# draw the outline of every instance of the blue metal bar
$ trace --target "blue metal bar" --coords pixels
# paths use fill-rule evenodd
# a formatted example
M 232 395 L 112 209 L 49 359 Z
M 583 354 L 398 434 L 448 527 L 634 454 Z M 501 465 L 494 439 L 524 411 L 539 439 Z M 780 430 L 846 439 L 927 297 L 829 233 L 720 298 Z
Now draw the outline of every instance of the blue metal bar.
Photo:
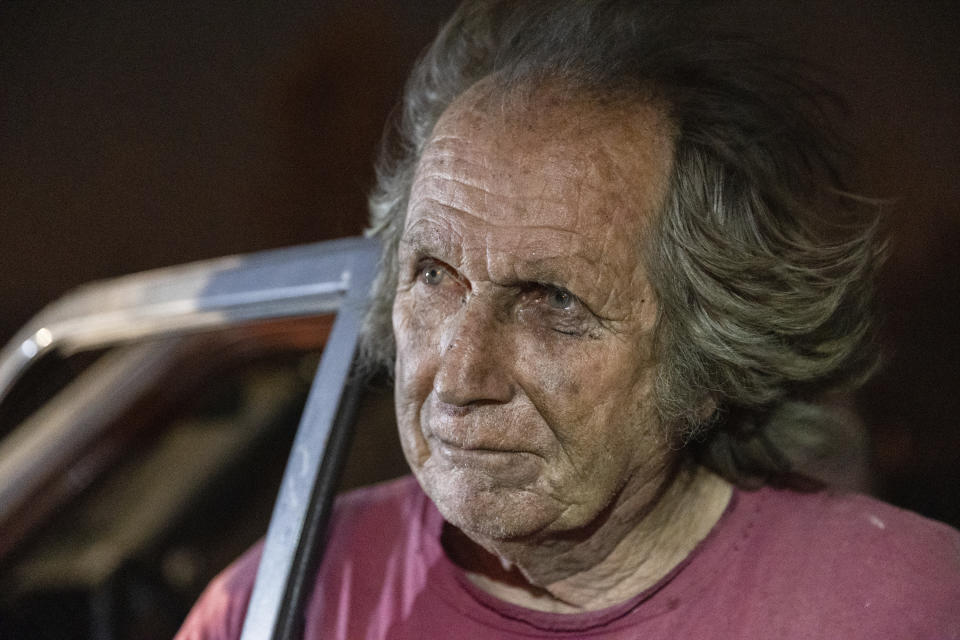
M 339 471 L 348 440 L 347 434 L 356 400 L 359 382 L 355 379 L 348 384 L 370 288 L 375 274 L 378 252 L 372 244 L 367 251 L 357 251 L 349 257 L 350 286 L 329 337 L 294 441 L 272 517 L 242 633 L 241 640 L 293 640 L 302 630 L 302 608 L 312 586 L 312 572 L 320 555 L 319 546 L 328 517 Z

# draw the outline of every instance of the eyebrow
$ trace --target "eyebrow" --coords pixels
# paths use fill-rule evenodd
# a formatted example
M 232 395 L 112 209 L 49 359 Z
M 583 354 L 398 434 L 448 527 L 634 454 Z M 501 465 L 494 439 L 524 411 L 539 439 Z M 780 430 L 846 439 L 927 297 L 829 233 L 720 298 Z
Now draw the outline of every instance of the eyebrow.
M 440 225 L 418 221 L 412 226 L 404 229 L 399 241 L 401 247 L 405 246 L 411 249 L 415 249 L 418 253 L 426 253 L 440 257 L 448 254 L 451 246 L 460 247 L 459 239 L 451 230 L 441 228 Z

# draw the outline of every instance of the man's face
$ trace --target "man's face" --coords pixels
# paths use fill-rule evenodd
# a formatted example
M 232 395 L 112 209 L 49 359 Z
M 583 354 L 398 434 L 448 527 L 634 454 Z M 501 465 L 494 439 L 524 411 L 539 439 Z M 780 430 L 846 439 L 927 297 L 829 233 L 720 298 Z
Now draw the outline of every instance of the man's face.
M 398 422 L 405 455 L 421 485 L 447 520 L 475 538 L 498 540 L 579 529 L 592 523 L 621 492 L 656 491 L 672 456 L 655 418 L 651 390 L 656 370 L 651 346 L 656 304 L 638 253 L 644 227 L 663 199 L 673 152 L 659 111 L 651 107 L 613 108 L 560 98 L 559 92 L 543 90 L 521 106 L 501 99 L 480 85 L 457 100 L 441 118 L 417 168 L 399 253 L 400 276 L 392 318 L 397 343 L 396 400 Z

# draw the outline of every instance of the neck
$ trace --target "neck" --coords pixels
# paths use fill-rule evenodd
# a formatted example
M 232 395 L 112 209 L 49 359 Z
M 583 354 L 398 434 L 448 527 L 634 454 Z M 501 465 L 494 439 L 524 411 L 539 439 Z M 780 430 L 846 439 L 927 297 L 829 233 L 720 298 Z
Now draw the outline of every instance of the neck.
M 626 601 L 657 583 L 688 556 L 719 520 L 728 504 L 733 489 L 727 482 L 701 467 L 683 463 L 653 494 L 627 487 L 587 531 L 535 539 L 476 542 L 449 525 L 444 533 L 443 543 L 449 555 L 478 587 L 503 600 L 535 610 L 568 613 L 598 610 Z

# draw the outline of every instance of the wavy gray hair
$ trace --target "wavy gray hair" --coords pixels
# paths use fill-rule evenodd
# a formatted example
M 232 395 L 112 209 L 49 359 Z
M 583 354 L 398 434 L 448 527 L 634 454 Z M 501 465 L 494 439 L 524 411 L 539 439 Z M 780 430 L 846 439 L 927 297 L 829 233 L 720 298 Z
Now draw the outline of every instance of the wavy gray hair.
M 878 362 L 871 328 L 873 280 L 883 253 L 874 206 L 847 193 L 834 166 L 842 153 L 825 120 L 825 107 L 833 98 L 818 85 L 797 74 L 798 65 L 740 39 L 719 37 L 691 27 L 693 20 L 676 8 L 620 0 L 472 0 L 461 5 L 411 72 L 398 125 L 385 139 L 377 168 L 378 184 L 370 198 L 371 232 L 383 240 L 383 256 L 366 327 L 364 348 L 367 362 L 391 368 L 396 354 L 390 319 L 397 277 L 397 251 L 415 168 L 434 126 L 450 102 L 477 82 L 490 77 L 506 92 L 532 90 L 543 82 L 560 80 L 575 91 L 602 101 L 664 104 L 674 130 L 675 162 L 666 203 L 645 238 L 638 238 L 658 300 L 657 344 L 659 365 L 656 394 L 659 413 L 679 446 L 686 446 L 703 463 L 743 486 L 786 478 L 798 463 L 835 445 L 836 421 L 818 399 L 828 390 L 859 385 Z

